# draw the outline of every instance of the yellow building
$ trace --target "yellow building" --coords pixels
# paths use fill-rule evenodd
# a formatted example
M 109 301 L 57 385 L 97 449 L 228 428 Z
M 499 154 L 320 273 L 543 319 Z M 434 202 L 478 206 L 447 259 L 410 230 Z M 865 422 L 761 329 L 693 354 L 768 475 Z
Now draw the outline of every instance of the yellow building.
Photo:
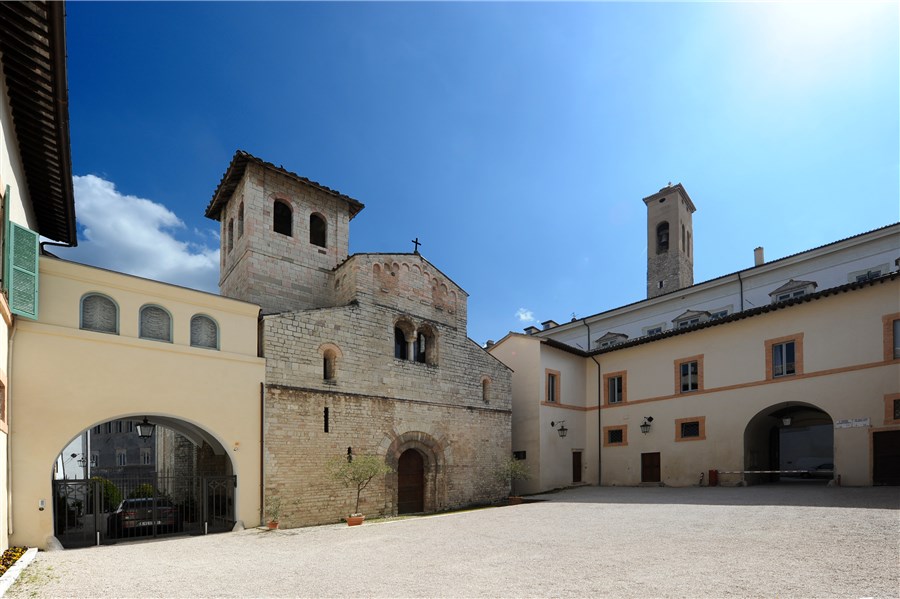
M 716 483 L 731 485 L 808 478 L 848 485 L 900 484 L 900 223 L 766 263 L 762 248 L 756 249 L 752 268 L 693 285 L 692 214 L 696 207 L 679 184 L 643 199 L 648 208 L 648 299 L 560 325 L 552 321 L 507 336 L 488 350 L 513 369 L 513 451 L 529 465 L 533 478 L 520 484 L 520 492 L 537 492 L 575 484 L 683 486 Z

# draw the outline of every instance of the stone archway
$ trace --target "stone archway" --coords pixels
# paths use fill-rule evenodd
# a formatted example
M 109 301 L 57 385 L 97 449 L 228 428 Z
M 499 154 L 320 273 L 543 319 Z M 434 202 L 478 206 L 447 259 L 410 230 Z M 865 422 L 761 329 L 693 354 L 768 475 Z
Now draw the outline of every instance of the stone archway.
M 753 484 L 795 479 L 819 479 L 825 482 L 832 477 L 834 470 L 834 425 L 832 417 L 824 410 L 810 403 L 790 401 L 773 405 L 757 413 L 747 424 L 744 434 L 744 471 L 766 471 L 766 474 L 745 474 L 746 483 Z
M 386 490 L 391 512 L 395 514 L 400 513 L 400 471 L 408 472 L 411 468 L 410 462 L 421 460 L 422 477 L 421 508 L 417 511 L 432 512 L 442 509 L 446 504 L 446 490 L 445 469 L 449 466 L 444 446 L 440 441 L 426 433 L 418 431 L 408 431 L 394 438 L 386 452 L 385 461 L 395 471 L 387 479 Z M 404 462 L 401 466 L 401 459 L 405 454 Z M 406 504 L 403 509 L 411 509 Z M 411 449 L 416 455 L 408 453 Z
M 398 514 L 410 514 L 424 511 L 425 484 L 424 467 L 424 458 L 418 450 L 410 448 L 403 452 L 398 461 L 397 475 L 398 479 L 398 491 L 397 510 Z

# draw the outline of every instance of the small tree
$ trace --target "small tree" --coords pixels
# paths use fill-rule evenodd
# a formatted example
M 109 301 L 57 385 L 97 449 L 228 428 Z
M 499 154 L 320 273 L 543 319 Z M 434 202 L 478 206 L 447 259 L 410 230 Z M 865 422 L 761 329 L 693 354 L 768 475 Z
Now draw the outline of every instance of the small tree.
M 266 498 L 265 503 L 266 513 L 268 516 L 270 522 L 278 523 L 279 521 L 282 510 L 282 501 L 280 497 L 276 495 L 271 495 Z
M 513 483 L 517 480 L 526 480 L 530 477 L 530 473 L 524 461 L 512 458 L 508 458 L 502 462 L 496 469 L 495 474 L 498 482 L 505 484 L 510 490 L 510 495 L 513 495 Z
M 359 515 L 359 503 L 361 493 L 373 478 L 393 472 L 392 468 L 384 463 L 383 459 L 373 455 L 352 456 L 351 462 L 347 457 L 342 456 L 330 460 L 327 465 L 328 471 L 332 478 L 348 487 L 356 487 L 356 501 L 353 515 Z

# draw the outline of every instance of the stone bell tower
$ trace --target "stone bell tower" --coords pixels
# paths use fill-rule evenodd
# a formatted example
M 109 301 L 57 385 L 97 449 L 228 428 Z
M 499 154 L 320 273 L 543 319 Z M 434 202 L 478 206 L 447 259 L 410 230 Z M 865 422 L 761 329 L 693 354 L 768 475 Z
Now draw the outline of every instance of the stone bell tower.
M 647 298 L 651 298 L 693 285 L 693 241 L 692 214 L 697 210 L 681 183 L 674 185 L 670 184 L 654 194 L 643 199 L 647 207 Z
M 221 295 L 259 304 L 264 314 L 323 307 L 334 306 L 333 269 L 347 258 L 349 243 L 349 221 L 365 206 L 352 198 L 239 150 L 234 156 L 206 211 L 206 216 L 220 222 L 221 239 L 219 288 Z

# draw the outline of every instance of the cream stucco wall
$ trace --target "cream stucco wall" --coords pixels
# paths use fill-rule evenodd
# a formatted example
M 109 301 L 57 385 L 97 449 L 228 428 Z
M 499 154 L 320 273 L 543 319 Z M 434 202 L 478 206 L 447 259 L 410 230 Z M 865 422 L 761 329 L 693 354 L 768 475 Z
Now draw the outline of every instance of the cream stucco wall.
M 163 416 L 179 419 L 198 426 L 219 441 L 229 455 L 237 480 L 236 517 L 248 526 L 260 523 L 261 451 L 261 407 L 260 386 L 264 379 L 264 360 L 257 357 L 257 306 L 226 298 L 50 258 L 41 257 L 40 321 L 19 320 L 13 346 L 15 403 L 11 407 L 11 475 L 14 503 L 11 539 L 16 544 L 44 547 L 53 530 L 52 509 L 38 510 L 40 498 L 52 507 L 51 472 L 57 454 L 84 429 L 107 420 L 124 417 Z M 80 300 L 88 292 L 104 293 L 119 306 L 119 335 L 79 330 Z M 147 302 L 164 307 L 173 315 L 173 343 L 138 339 L 138 310 Z M 219 324 L 220 351 L 189 347 L 190 316 L 199 313 L 209 315 Z

